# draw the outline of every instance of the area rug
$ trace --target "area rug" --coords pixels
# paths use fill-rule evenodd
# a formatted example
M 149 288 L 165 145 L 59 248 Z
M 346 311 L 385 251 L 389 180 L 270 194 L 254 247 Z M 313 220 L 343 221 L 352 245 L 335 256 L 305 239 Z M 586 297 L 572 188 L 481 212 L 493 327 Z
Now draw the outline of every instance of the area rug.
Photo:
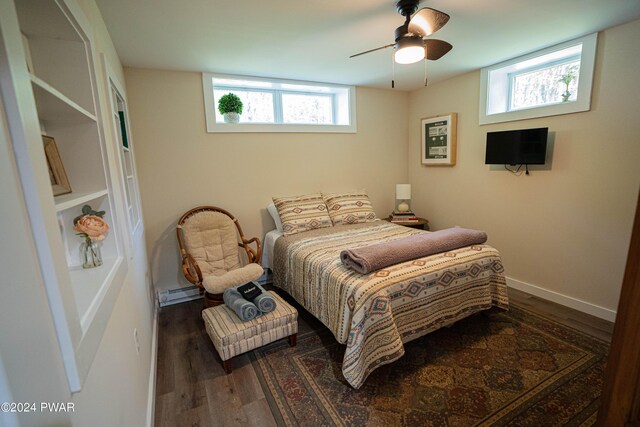
M 341 363 L 345 347 L 337 343 L 328 329 L 320 325 L 299 335 L 297 347 L 289 347 L 285 339 L 252 352 L 250 357 L 278 425 L 299 426 L 473 426 L 587 426 L 595 423 L 603 381 L 608 346 L 605 342 L 516 307 L 507 312 L 496 309 L 470 317 L 405 345 L 406 353 L 402 358 L 373 372 L 359 391 L 351 388 L 341 374 Z

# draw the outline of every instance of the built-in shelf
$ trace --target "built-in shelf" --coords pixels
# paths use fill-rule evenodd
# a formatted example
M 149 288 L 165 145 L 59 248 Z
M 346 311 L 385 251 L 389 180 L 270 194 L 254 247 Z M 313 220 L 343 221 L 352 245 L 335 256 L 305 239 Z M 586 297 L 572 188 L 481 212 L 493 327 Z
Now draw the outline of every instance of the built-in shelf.
M 96 116 L 86 110 L 59 91 L 41 79 L 34 75 L 30 75 L 37 107 L 39 119 L 43 121 L 53 121 L 61 123 L 84 123 L 96 121 Z
M 121 258 L 108 257 L 103 259 L 103 265 L 89 269 L 85 269 L 80 266 L 76 266 L 69 268 L 71 283 L 82 329 L 86 330 L 94 316 L 103 296 L 114 276 L 119 263 L 123 262 Z
M 108 190 L 106 189 L 93 192 L 71 193 L 58 196 L 55 197 L 55 201 L 56 211 L 59 212 L 78 206 L 80 206 L 88 202 L 96 199 L 100 197 L 108 195 Z
M 124 238 L 127 227 L 126 202 L 120 194 L 123 178 L 118 175 L 120 151 L 116 141 L 105 137 L 103 119 L 110 119 L 109 110 L 100 109 L 105 102 L 97 85 L 106 83 L 104 76 L 96 72 L 95 49 L 92 24 L 85 14 L 79 0 L 13 0 L 2 4 L 0 18 L 5 54 L 0 53 L 3 59 L 8 58 L 11 72 L 3 82 L 9 88 L 15 87 L 16 101 L 11 97 L 7 110 L 17 112 L 9 123 L 12 127 L 18 118 L 23 122 L 23 131 L 12 142 L 21 149 L 16 157 L 26 202 L 34 229 L 41 233 L 34 239 L 49 306 L 44 308 L 51 314 L 71 392 L 79 392 L 88 375 L 127 273 L 128 265 L 124 256 Z M 75 229 L 73 221 L 80 214 L 85 203 L 97 211 L 104 211 L 109 230 L 104 240 L 100 241 L 103 265 L 94 269 L 82 269 L 80 252 L 83 241 Z M 58 196 L 53 195 L 44 146 L 39 137 L 43 134 L 55 139 L 57 151 L 73 192 Z M 9 3 L 14 3 L 17 16 L 13 16 Z

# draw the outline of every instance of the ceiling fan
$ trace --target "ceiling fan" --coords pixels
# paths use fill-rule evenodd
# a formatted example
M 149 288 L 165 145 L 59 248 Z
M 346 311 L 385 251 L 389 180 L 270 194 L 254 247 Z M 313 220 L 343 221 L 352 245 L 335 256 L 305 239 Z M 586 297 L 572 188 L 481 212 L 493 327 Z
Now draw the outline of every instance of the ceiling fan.
M 420 0 L 397 0 L 396 5 L 397 11 L 406 18 L 404 24 L 395 29 L 395 42 L 387 45 L 355 54 L 349 57 L 352 58 L 393 46 L 395 50 L 394 61 L 399 64 L 411 64 L 425 59 L 425 86 L 426 84 L 426 60 L 438 60 L 452 49 L 452 45 L 445 41 L 434 39 L 423 39 L 439 30 L 449 21 L 449 15 L 440 11 L 426 7 L 417 11 Z

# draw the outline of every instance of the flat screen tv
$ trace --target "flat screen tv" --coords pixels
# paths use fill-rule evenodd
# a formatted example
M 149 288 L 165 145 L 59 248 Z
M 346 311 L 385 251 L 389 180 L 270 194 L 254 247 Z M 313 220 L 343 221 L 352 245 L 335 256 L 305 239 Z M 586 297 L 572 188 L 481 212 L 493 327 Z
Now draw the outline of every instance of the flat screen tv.
M 487 132 L 485 164 L 528 165 L 545 164 L 548 128 L 535 128 L 529 129 L 492 132 Z

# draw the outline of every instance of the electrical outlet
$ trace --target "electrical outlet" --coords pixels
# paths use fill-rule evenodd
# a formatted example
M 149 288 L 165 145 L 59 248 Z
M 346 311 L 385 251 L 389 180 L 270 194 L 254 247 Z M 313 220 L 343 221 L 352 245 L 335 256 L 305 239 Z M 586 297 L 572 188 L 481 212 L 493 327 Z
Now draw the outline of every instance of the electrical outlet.
M 139 339 L 138 332 L 137 328 L 134 328 L 134 340 L 136 348 L 137 354 L 140 354 L 140 344 Z

